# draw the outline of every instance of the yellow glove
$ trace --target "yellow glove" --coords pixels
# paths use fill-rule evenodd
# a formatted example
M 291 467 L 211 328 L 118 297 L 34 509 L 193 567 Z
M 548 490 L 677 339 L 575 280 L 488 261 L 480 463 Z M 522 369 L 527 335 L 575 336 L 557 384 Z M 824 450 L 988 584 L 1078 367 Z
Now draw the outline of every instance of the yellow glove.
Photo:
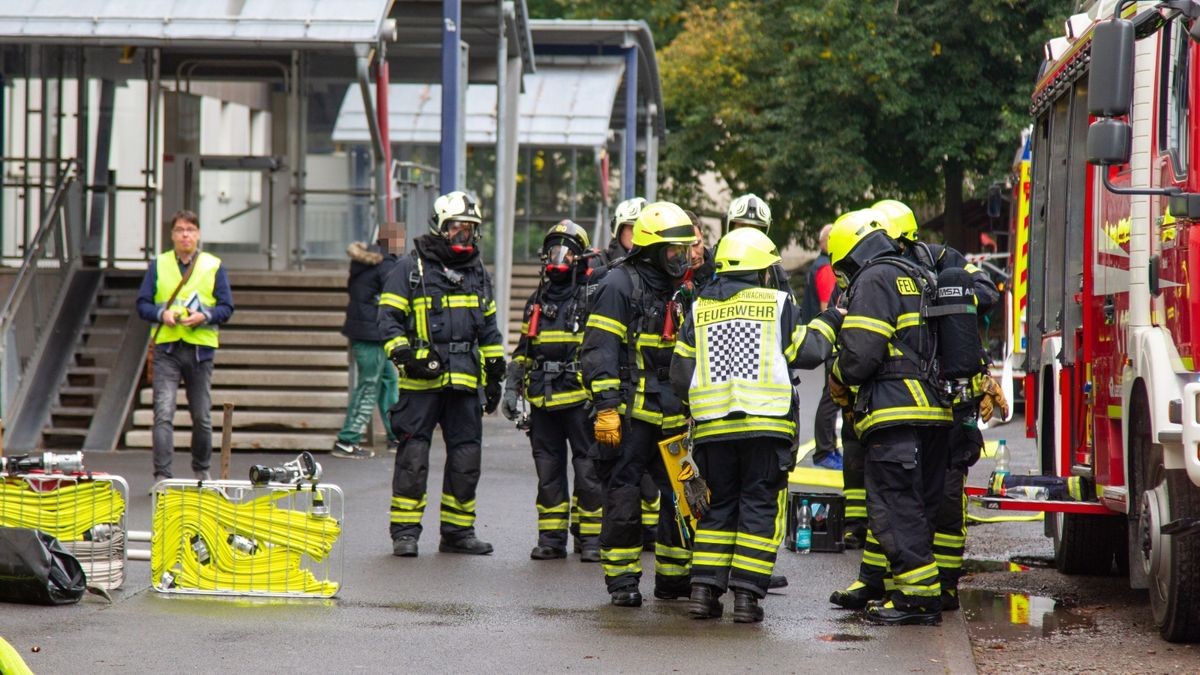
M 1009 413 L 1009 405 L 999 384 L 991 376 L 981 375 L 976 378 L 976 390 L 983 395 L 979 406 L 980 417 L 985 423 L 991 420 L 997 408 L 1000 412 L 1001 419 L 1007 418 Z
M 831 375 L 828 378 L 828 389 L 831 399 L 840 407 L 844 409 L 851 407 L 851 392 L 849 388 Z
M 597 441 L 601 444 L 614 447 L 620 444 L 621 438 L 621 421 L 617 409 L 613 408 L 597 412 L 594 429 L 594 435 Z

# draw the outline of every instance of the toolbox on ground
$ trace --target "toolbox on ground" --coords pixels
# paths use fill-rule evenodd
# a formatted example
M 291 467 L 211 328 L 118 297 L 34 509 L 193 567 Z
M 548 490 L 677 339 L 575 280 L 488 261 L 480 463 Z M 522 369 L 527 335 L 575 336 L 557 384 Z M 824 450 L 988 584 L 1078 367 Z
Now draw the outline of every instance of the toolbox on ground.
M 837 493 L 789 491 L 787 503 L 785 545 L 788 550 L 796 551 L 796 528 L 803 499 L 807 499 L 812 516 L 812 525 L 811 552 L 844 552 L 843 532 L 845 501 L 844 496 Z

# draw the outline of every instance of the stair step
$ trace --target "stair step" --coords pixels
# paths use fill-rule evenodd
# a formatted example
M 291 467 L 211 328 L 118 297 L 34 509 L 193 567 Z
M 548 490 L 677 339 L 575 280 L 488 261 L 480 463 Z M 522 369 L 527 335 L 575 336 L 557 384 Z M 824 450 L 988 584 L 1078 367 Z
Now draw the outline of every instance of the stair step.
M 347 371 L 324 371 L 301 367 L 296 370 L 260 370 L 223 368 L 214 370 L 212 381 L 214 386 L 253 386 L 327 388 L 337 388 L 344 389 L 349 386 L 349 376 Z
M 344 422 L 345 412 L 316 413 L 310 412 L 276 411 L 239 411 L 235 409 L 233 415 L 233 428 L 258 427 L 300 429 L 318 429 L 338 431 Z M 152 409 L 139 409 L 134 412 L 133 425 L 140 428 L 149 427 L 153 424 L 154 415 Z M 176 429 L 192 427 L 191 414 L 185 410 L 177 410 L 174 417 L 174 425 Z M 223 413 L 222 408 L 214 408 L 210 416 L 213 429 L 222 429 Z
M 343 349 L 318 351 L 310 350 L 291 350 L 245 349 L 222 348 L 217 350 L 215 361 L 219 368 L 232 365 L 262 367 L 263 366 L 289 366 L 299 369 L 310 369 L 318 367 L 333 367 L 346 368 L 349 362 L 348 356 L 343 344 Z
M 236 297 L 237 290 L 242 287 L 305 289 L 328 289 L 345 290 L 347 283 L 347 268 L 335 270 L 309 270 L 298 272 L 233 271 L 229 273 L 229 280 Z
M 108 327 L 99 327 L 94 325 L 84 326 L 83 332 L 84 334 L 93 335 L 105 335 L 116 336 L 123 335 L 124 331 L 122 328 Z
M 104 375 L 110 373 L 110 368 L 101 366 L 91 366 L 69 365 L 67 371 L 68 375 Z
M 291 433 L 236 431 L 231 434 L 231 447 L 236 450 L 244 450 L 329 451 L 336 439 L 336 433 Z M 125 434 L 125 448 L 152 448 L 152 430 L 131 430 Z M 177 432 L 174 435 L 176 449 L 187 449 L 190 445 L 190 431 Z M 219 445 L 219 438 L 214 438 L 214 445 Z
M 215 407 L 227 402 L 232 403 L 237 407 L 252 407 L 280 409 L 285 408 L 304 408 L 345 409 L 348 403 L 348 393 L 344 391 L 289 391 L 214 389 L 211 393 L 211 400 Z M 153 390 L 147 387 L 141 390 L 139 400 L 141 405 L 153 405 Z M 177 393 L 177 405 L 186 407 L 186 392 L 181 388 Z
M 274 291 L 265 291 L 261 290 L 247 291 L 239 291 L 234 288 L 233 293 L 236 306 L 244 309 L 257 307 L 267 309 L 286 307 L 301 308 L 305 310 L 320 309 L 337 309 L 344 310 L 347 304 L 347 296 L 345 292 L 335 293 L 329 293 Z
M 97 307 L 92 310 L 93 315 L 98 317 L 105 316 L 112 316 L 123 317 L 128 315 L 130 311 L 126 308 L 108 307 Z
M 289 327 L 341 328 L 345 319 L 344 312 L 338 311 L 285 311 L 258 309 L 239 310 L 233 316 L 227 325 L 231 327 L 254 326 Z
M 90 346 L 77 347 L 75 351 L 77 355 L 86 356 L 109 355 L 117 352 L 117 347 L 113 346 L 104 347 Z
M 230 346 L 264 346 L 268 347 L 289 346 L 299 346 L 316 348 L 323 347 L 340 347 L 345 349 L 347 345 L 347 339 L 339 333 L 328 331 L 291 331 L 235 329 L 221 332 L 221 343 Z
M 93 417 L 95 412 L 95 407 L 79 406 L 56 406 L 51 409 L 51 416 L 72 417 Z
M 64 396 L 94 396 L 99 395 L 103 388 L 94 386 L 65 386 L 60 388 L 59 393 Z
M 85 438 L 88 432 L 88 428 L 50 427 L 43 431 L 44 436 L 68 436 L 72 437 Z

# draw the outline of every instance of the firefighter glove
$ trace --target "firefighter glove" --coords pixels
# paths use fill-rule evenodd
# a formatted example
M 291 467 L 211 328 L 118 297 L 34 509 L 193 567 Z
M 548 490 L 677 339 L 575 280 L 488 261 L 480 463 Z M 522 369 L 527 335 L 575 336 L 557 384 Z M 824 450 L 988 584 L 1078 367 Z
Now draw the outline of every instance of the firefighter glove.
M 518 406 L 518 401 L 525 371 L 520 362 L 514 360 L 508 364 L 504 389 L 500 409 L 505 418 L 511 421 L 516 420 L 520 413 Z
M 489 415 L 495 412 L 500 402 L 502 393 L 502 382 L 497 379 L 495 380 L 489 380 L 486 384 L 484 389 L 485 399 L 484 411 Z
M 391 360 L 403 369 L 405 376 L 409 378 L 427 380 L 434 379 L 442 374 L 442 364 L 436 353 L 431 351 L 426 357 L 417 358 L 411 349 L 402 347 L 393 350 L 390 355 Z
M 614 447 L 619 445 L 621 441 L 621 420 L 616 408 L 612 408 L 600 411 L 596 415 L 594 434 L 597 441 L 601 444 L 608 446 Z
M 830 397 L 838 406 L 844 409 L 851 409 L 851 391 L 848 387 L 831 374 L 827 380 Z
M 1007 419 L 1009 412 L 1009 405 L 1001 388 L 994 378 L 988 375 L 978 375 L 975 383 L 976 389 L 982 396 L 979 407 L 980 418 L 985 422 L 990 422 L 997 409 L 1002 419 Z

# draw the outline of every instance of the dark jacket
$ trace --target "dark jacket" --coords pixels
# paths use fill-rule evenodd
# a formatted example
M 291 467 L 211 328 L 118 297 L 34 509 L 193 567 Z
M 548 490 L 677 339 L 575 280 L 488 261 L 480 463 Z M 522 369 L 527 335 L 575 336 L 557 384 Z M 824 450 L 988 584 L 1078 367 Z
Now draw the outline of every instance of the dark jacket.
M 543 281 L 526 302 L 520 339 L 512 355 L 513 360 L 521 364 L 525 371 L 524 396 L 531 405 L 541 408 L 554 409 L 581 406 L 590 398 L 583 384 L 579 357 L 591 299 L 598 287 L 592 280 L 592 269 L 588 268 L 575 283 Z M 536 335 L 530 336 L 531 320 L 535 305 L 539 305 Z
M 820 252 L 809 268 L 801 308 L 801 315 L 806 321 L 816 317 L 821 313 L 820 299 L 817 287 L 817 274 L 823 268 L 832 264 L 828 253 Z
M 858 387 L 854 403 L 855 430 L 861 439 L 875 429 L 904 425 L 950 425 L 952 412 L 939 398 L 931 372 L 922 370 L 933 358 L 934 347 L 929 327 L 920 314 L 923 298 L 920 281 L 905 270 L 915 270 L 915 265 L 875 261 L 865 265 L 854 277 L 847 292 L 847 312 L 837 337 L 837 354 L 832 367 L 832 375 L 848 386 Z
M 584 383 L 590 389 L 596 410 L 617 408 L 625 415 L 626 406 L 632 405 L 631 417 L 660 426 L 664 431 L 681 428 L 685 422 L 682 405 L 669 384 L 669 366 L 675 343 L 675 333 L 663 338 L 663 328 L 676 286 L 663 272 L 641 260 L 632 260 L 611 269 L 601 281 L 587 322 L 581 356 Z M 677 310 L 670 318 L 677 331 L 683 316 Z
M 401 390 L 429 391 L 447 389 L 476 392 L 484 384 L 480 369 L 484 359 L 503 359 L 503 340 L 496 323 L 496 310 L 490 276 L 479 259 L 478 250 L 468 255 L 451 255 L 444 239 L 426 234 L 416 240 L 413 253 L 398 260 L 386 281 L 379 303 L 379 324 L 388 354 L 403 348 L 412 349 L 416 358 L 423 359 L 435 353 L 443 367 L 440 376 L 430 380 L 402 376 L 399 385 Z
M 909 246 L 905 252 L 906 256 L 933 271 L 935 275 L 948 268 L 962 268 L 970 274 L 973 281 L 978 312 L 981 316 L 987 314 L 995 303 L 999 301 L 1000 294 L 990 276 L 982 269 L 968 261 L 964 255 L 952 247 L 939 244 L 919 244 Z
M 348 283 L 349 300 L 346 310 L 346 316 L 341 333 L 351 340 L 382 343 L 384 339 L 377 321 L 379 298 L 388 275 L 397 261 L 397 257 L 378 245 L 368 246 L 361 242 L 354 242 L 346 249 L 351 261 Z

